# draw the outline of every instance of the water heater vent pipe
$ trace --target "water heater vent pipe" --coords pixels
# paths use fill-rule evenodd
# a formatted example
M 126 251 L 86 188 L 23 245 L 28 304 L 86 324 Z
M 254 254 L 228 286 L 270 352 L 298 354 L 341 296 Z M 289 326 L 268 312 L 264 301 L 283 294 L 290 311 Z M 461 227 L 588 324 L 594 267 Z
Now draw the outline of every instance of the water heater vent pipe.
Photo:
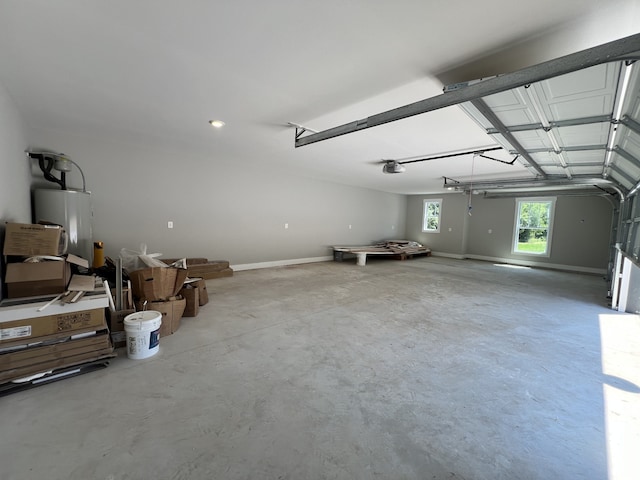
M 86 192 L 86 183 L 84 174 L 79 165 L 68 157 L 61 153 L 46 151 L 37 151 L 27 150 L 26 152 L 30 158 L 38 159 L 39 163 L 39 167 L 43 172 L 45 179 L 51 181 L 60 185 L 62 190 L 67 190 L 66 181 L 66 173 L 71 171 L 71 168 L 70 164 L 73 164 L 80 172 L 82 179 L 82 192 Z M 61 172 L 60 179 L 51 174 L 51 168 Z

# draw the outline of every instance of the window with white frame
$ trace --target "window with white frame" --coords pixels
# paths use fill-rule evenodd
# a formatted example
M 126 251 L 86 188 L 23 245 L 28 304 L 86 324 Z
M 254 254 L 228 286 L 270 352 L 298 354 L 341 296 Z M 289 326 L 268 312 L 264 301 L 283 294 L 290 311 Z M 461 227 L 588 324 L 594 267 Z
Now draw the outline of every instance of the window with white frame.
M 423 203 L 423 225 L 422 232 L 439 233 L 441 220 L 442 199 L 425 199 Z
M 555 207 L 555 198 L 522 198 L 516 200 L 516 219 L 514 232 L 513 253 L 517 253 L 544 256 L 549 256 L 551 243 L 551 237 L 554 211 Z

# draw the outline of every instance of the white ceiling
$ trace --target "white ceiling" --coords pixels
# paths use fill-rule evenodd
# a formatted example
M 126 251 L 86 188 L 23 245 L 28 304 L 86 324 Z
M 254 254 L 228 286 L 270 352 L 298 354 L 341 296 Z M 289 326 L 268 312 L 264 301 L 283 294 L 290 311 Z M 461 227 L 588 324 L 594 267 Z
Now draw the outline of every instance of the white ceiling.
M 635 0 L 539 0 L 534 3 L 515 0 L 487 0 L 483 2 L 419 0 L 327 0 L 320 2 L 293 0 L 180 0 L 101 1 L 97 0 L 0 0 L 0 82 L 14 99 L 28 127 L 68 130 L 84 135 L 101 135 L 117 141 L 139 141 L 169 148 L 200 151 L 214 162 L 233 162 L 248 169 L 265 163 L 317 178 L 397 193 L 424 193 L 442 191 L 442 176 L 465 179 L 471 174 L 472 155 L 409 165 L 404 175 L 383 175 L 380 159 L 404 160 L 496 145 L 491 137 L 457 106 L 294 149 L 294 129 L 285 126 L 292 121 L 320 131 L 442 93 L 443 80 L 470 73 L 485 75 L 503 73 L 640 32 L 640 7 Z M 485 179 L 533 176 L 523 165 L 474 160 L 474 178 Z M 228 124 L 215 131 L 206 122 L 219 118 Z M 460 81 L 479 77 L 456 78 Z

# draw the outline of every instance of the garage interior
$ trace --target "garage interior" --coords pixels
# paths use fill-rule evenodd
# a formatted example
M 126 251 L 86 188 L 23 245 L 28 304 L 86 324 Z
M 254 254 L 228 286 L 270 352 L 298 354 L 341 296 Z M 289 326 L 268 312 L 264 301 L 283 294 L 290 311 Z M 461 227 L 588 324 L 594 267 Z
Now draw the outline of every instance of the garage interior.
M 91 190 L 94 239 L 103 241 L 108 256 L 143 245 L 167 258 L 200 257 L 228 259 L 235 275 L 206 281 L 211 301 L 175 335 L 162 339 L 159 355 L 139 362 L 120 354 L 105 369 L 0 398 L 2 478 L 169 478 L 633 478 L 640 467 L 633 448 L 640 440 L 640 285 L 637 195 L 640 185 L 640 4 L 635 1 L 541 1 L 523 17 L 523 5 L 494 0 L 478 5 L 355 1 L 303 5 L 283 0 L 263 5 L 256 2 L 69 2 L 1 2 L 0 14 L 0 222 L 32 222 L 32 191 L 48 186 L 30 152 L 60 152 L 75 162 L 66 179 L 71 186 Z M 332 245 L 366 245 L 395 237 L 427 244 L 433 255 L 402 261 L 383 258 L 332 263 Z M 554 199 L 545 252 L 539 256 L 518 251 L 518 200 Z M 438 203 L 437 229 L 426 228 L 426 204 Z

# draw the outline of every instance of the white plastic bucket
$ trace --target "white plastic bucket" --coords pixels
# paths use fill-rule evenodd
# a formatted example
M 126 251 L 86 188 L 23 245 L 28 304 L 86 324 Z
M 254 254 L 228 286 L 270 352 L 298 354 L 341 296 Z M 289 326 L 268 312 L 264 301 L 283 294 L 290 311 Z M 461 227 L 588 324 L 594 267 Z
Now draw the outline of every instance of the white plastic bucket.
M 150 310 L 134 313 L 126 316 L 124 320 L 124 327 L 126 335 L 127 356 L 131 359 L 144 359 L 154 355 L 159 351 L 160 329 L 162 322 L 162 313 Z

